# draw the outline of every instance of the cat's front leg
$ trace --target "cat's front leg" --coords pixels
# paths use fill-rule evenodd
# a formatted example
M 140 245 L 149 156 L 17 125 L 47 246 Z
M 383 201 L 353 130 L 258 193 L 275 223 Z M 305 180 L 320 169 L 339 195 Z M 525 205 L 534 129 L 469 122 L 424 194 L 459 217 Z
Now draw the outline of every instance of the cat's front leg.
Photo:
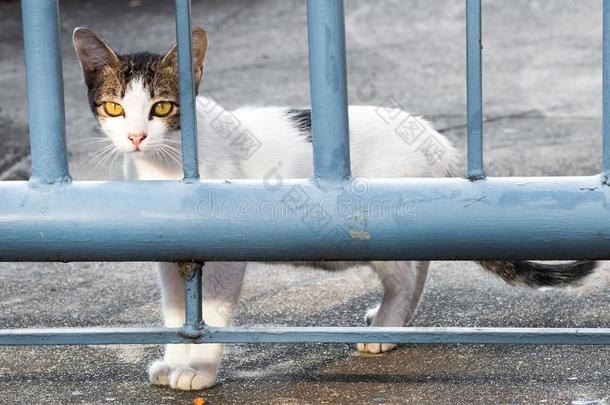
M 235 309 L 237 305 L 245 271 L 246 263 L 225 263 L 211 262 L 205 264 L 203 268 L 203 317 L 206 324 L 213 326 L 227 326 L 231 323 Z M 224 345 L 220 344 L 196 344 L 190 346 L 187 363 L 174 369 L 169 373 L 169 384 L 172 388 L 182 390 L 197 390 L 210 387 L 215 383 L 223 351 Z
M 162 308 L 165 327 L 178 328 L 183 326 L 184 322 L 184 306 L 185 280 L 180 272 L 179 265 L 174 263 L 159 263 L 159 268 L 160 284 L 162 295 Z M 155 385 L 169 385 L 169 377 L 171 370 L 181 367 L 188 363 L 189 345 L 181 344 L 166 344 L 164 356 L 162 360 L 155 361 L 149 368 L 149 378 L 151 383 Z
M 372 267 L 376 270 L 384 288 L 384 296 L 380 305 L 368 311 L 365 318 L 368 325 L 383 327 L 402 327 L 407 325 L 413 317 L 424 290 L 430 262 L 424 261 L 419 262 L 406 261 L 402 262 L 371 262 Z M 376 354 L 392 350 L 397 346 L 391 343 L 361 343 L 356 346 L 359 352 Z

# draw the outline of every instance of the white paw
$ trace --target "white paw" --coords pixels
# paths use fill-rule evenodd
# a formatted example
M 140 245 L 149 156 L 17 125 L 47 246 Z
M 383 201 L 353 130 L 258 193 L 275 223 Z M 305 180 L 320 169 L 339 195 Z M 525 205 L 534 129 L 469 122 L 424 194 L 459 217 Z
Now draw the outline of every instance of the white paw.
M 210 387 L 215 384 L 217 372 L 216 367 L 209 366 L 196 369 L 188 366 L 178 367 L 172 370 L 169 375 L 169 384 L 171 388 L 185 391 L 198 390 Z
M 377 305 L 377 306 L 368 310 L 365 314 L 364 320 L 367 326 L 371 326 L 380 307 L 380 305 Z
M 151 384 L 156 385 L 169 385 L 169 378 L 170 368 L 168 364 L 161 360 L 156 360 L 149 368 L 149 380 Z
M 385 352 L 390 351 L 397 347 L 397 344 L 387 343 L 382 344 L 380 343 L 358 343 L 357 346 L 357 350 L 361 353 L 375 354 L 379 354 Z M 381 305 L 376 305 L 378 306 L 369 309 L 366 313 L 364 318 L 365 322 L 368 326 L 374 325 L 376 316 Z
M 357 346 L 357 350 L 362 353 L 378 354 L 390 351 L 396 348 L 397 346 L 396 344 L 388 343 L 358 343 Z

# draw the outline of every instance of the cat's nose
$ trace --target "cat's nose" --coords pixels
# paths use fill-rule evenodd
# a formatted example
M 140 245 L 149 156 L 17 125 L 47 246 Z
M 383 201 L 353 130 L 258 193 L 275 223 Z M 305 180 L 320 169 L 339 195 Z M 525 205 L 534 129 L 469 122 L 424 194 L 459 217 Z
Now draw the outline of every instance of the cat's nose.
M 137 150 L 139 149 L 141 143 L 145 138 L 146 140 L 147 135 L 142 133 L 138 133 L 140 134 L 129 134 L 128 137 L 131 141 Z

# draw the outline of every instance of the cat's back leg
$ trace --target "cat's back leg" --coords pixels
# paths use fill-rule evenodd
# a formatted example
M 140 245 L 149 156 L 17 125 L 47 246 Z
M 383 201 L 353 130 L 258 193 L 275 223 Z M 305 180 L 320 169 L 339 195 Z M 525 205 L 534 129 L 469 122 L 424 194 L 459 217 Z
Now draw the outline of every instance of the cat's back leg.
M 423 293 L 430 263 L 429 261 L 400 261 L 380 262 L 371 262 L 371 266 L 376 270 L 384 289 L 384 294 L 380 305 L 368 311 L 365 318 L 369 325 L 381 327 L 402 327 L 407 325 L 413 317 Z M 391 350 L 397 345 L 388 343 L 360 343 L 357 347 L 360 352 L 375 354 Z

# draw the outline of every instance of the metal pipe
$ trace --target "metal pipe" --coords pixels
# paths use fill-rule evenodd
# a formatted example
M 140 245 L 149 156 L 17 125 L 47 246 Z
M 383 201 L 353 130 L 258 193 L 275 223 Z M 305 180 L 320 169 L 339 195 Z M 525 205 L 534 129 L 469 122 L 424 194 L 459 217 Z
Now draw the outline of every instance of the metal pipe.
M 47 184 L 70 181 L 65 134 L 65 119 L 61 53 L 60 52 L 59 13 L 57 0 L 24 0 L 21 3 L 22 9 L 29 123 L 32 166 L 32 182 Z
M 610 222 L 602 220 L 610 215 L 610 188 L 603 187 L 599 177 L 516 178 L 490 178 L 481 183 L 459 178 L 380 179 L 370 181 L 367 194 L 358 195 L 350 182 L 340 183 L 338 187 L 319 187 L 309 180 L 286 180 L 271 193 L 260 180 L 213 181 L 188 184 L 176 182 L 77 182 L 68 187 L 53 189 L 33 189 L 24 182 L 0 182 L 0 261 L 167 261 L 356 260 L 423 260 L 610 259 Z
M 251 328 L 231 327 L 221 328 L 206 326 L 202 335 L 194 339 L 184 336 L 178 328 L 92 328 L 58 329 L 26 329 L 0 330 L 0 346 L 61 345 L 149 344 L 210 343 L 297 343 L 310 342 L 333 343 L 359 343 L 363 342 L 417 344 L 499 344 L 604 345 L 610 344 L 610 329 L 606 328 L 477 328 L 365 327 L 265 327 Z
M 199 179 L 198 156 L 197 127 L 197 122 L 195 102 L 195 96 L 196 92 L 193 71 L 191 17 L 190 8 L 191 4 L 190 0 L 176 0 L 175 4 L 176 8 L 176 30 L 178 57 L 180 97 L 180 115 L 182 154 L 184 181 L 191 182 Z
M 483 127 L 482 116 L 482 78 L 481 55 L 482 44 L 481 37 L 481 0 L 466 0 L 467 14 L 467 115 L 467 139 L 468 167 L 466 177 L 472 180 L 477 180 L 485 178 L 483 166 L 482 131 Z
M 203 332 L 202 303 L 202 263 L 192 263 L 189 265 L 190 269 L 185 285 L 185 322 L 181 333 L 185 336 L 192 338 L 200 337 Z
M 310 82 L 311 91 L 314 177 L 321 180 L 342 180 L 350 177 L 349 130 L 347 103 L 347 89 L 343 0 L 307 0 Z
M 610 173 L 610 85 L 610 0 L 604 0 L 603 7 L 603 45 L 602 49 L 603 61 L 602 97 L 603 103 L 603 115 L 602 119 L 603 123 L 602 168 L 604 184 L 608 184 Z

